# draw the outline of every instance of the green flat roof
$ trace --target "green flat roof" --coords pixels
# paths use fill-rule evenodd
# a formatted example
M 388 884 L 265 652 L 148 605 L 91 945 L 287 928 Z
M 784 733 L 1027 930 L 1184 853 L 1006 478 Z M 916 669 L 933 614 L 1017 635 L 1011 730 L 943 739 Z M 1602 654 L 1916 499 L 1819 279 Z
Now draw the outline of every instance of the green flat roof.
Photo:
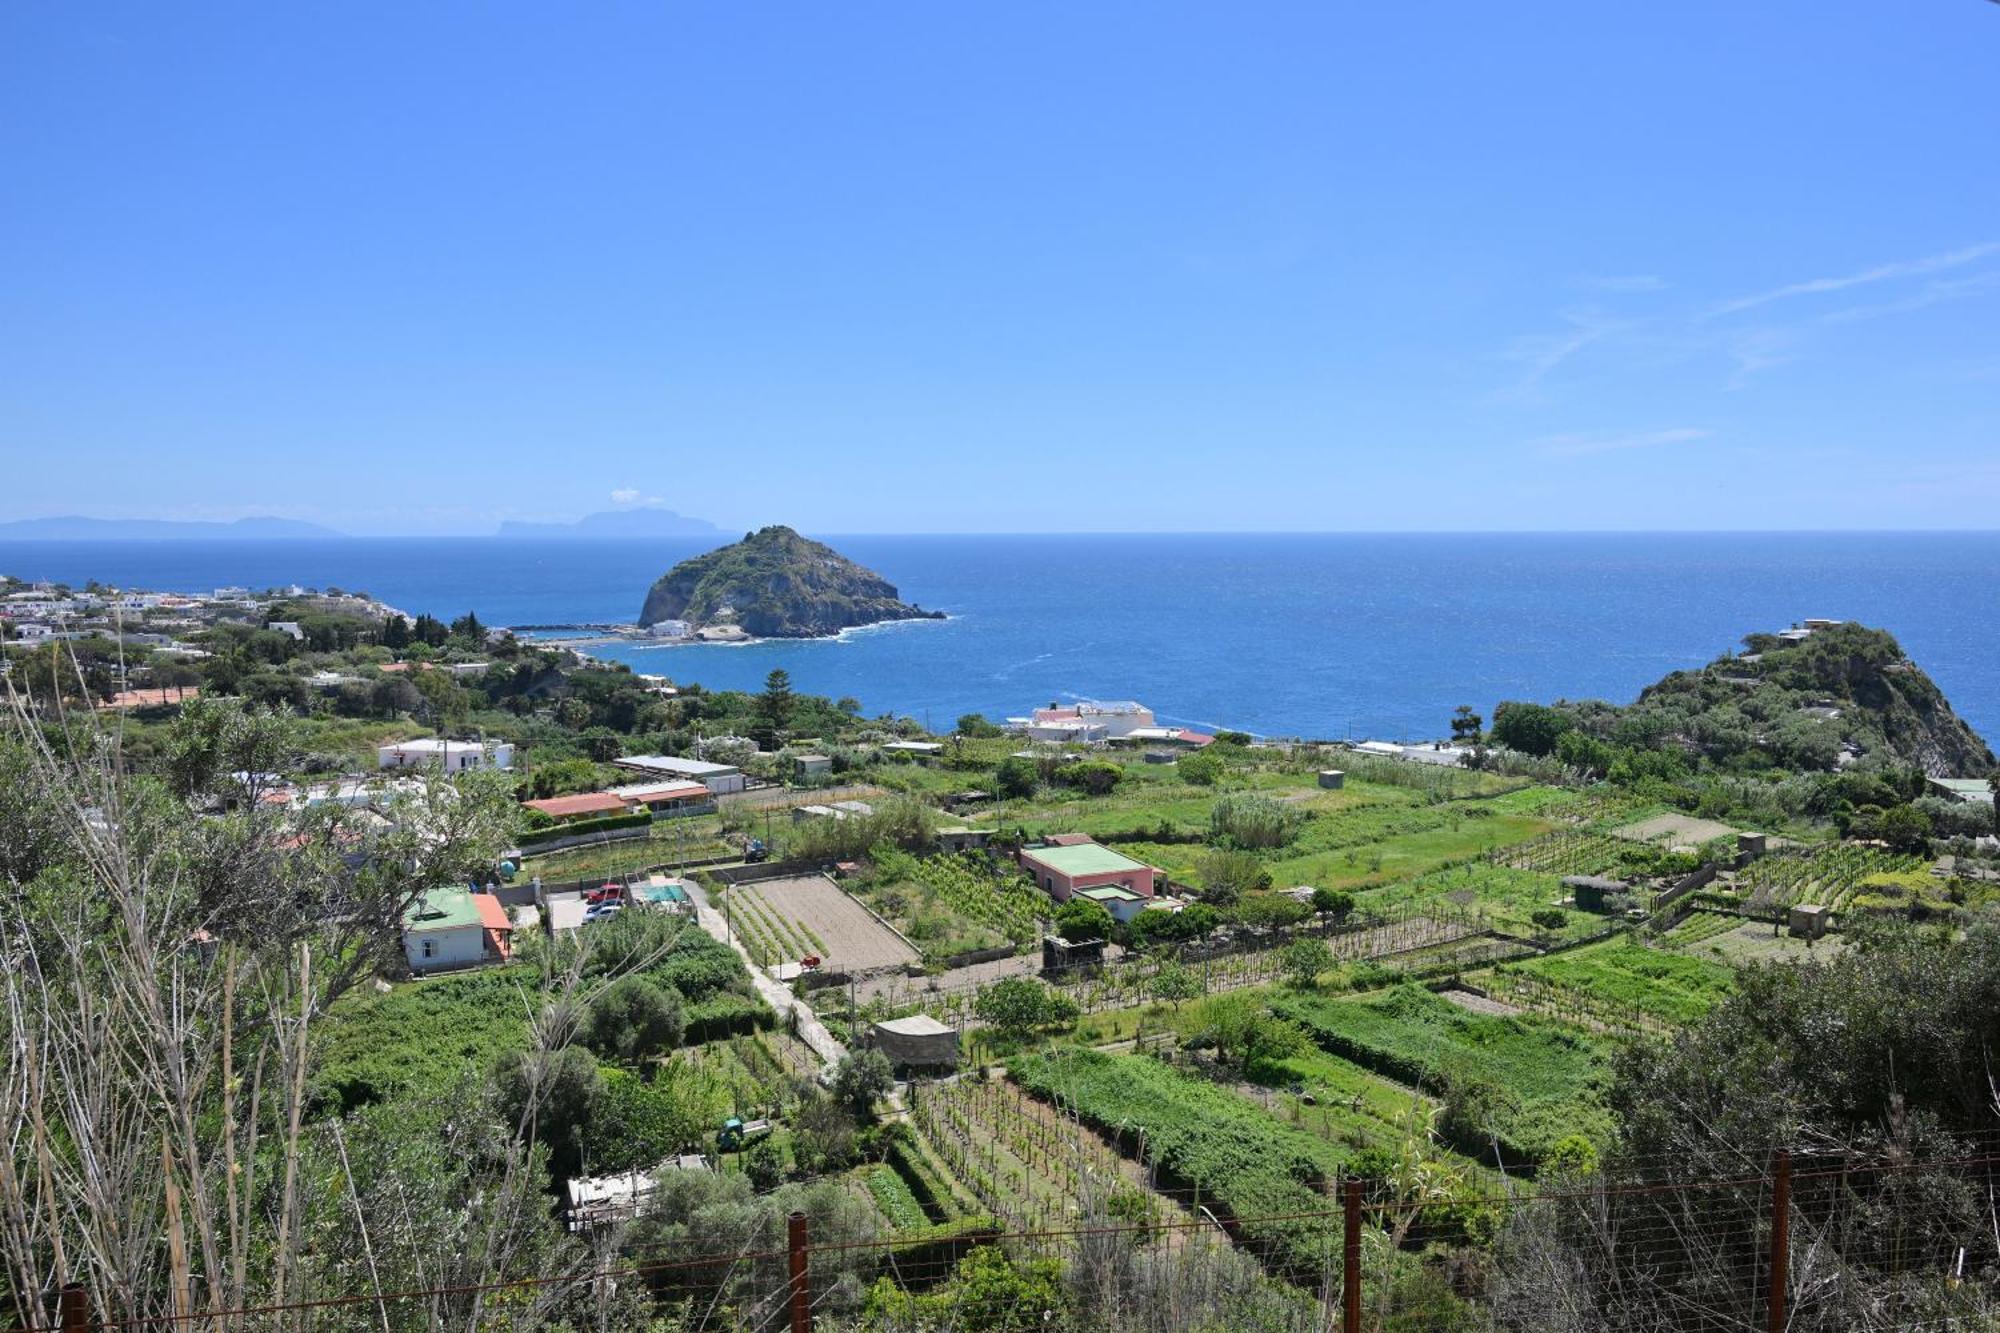
M 430 930 L 480 926 L 483 921 L 468 889 L 453 887 L 433 888 L 424 894 L 405 912 L 404 925 L 406 930 Z
M 1087 887 L 1077 890 L 1077 895 L 1093 900 L 1132 901 L 1142 901 L 1142 895 L 1118 885 L 1107 884 Z
M 1087 843 L 1065 846 L 1030 848 L 1025 853 L 1026 857 L 1072 878 L 1077 876 L 1147 870 L 1148 866 L 1111 849 L 1095 843 Z

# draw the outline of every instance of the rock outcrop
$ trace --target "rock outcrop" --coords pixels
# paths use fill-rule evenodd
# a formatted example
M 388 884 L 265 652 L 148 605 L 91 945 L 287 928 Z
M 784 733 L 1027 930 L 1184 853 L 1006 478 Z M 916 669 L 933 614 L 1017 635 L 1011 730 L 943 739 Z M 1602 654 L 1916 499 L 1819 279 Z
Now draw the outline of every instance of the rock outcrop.
M 770 526 L 748 535 L 741 541 L 677 564 L 650 587 L 638 620 L 642 628 L 670 620 L 686 621 L 693 631 L 734 625 L 755 637 L 816 637 L 874 623 L 945 616 L 900 601 L 894 585 L 821 543 L 807 539 L 788 527 Z

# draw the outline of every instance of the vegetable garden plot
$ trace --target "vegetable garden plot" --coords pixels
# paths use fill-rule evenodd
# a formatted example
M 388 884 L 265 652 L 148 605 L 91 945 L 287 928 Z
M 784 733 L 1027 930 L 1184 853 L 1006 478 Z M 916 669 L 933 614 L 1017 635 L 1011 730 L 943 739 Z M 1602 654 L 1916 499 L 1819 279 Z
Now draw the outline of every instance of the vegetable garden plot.
M 810 875 L 754 882 L 729 890 L 732 925 L 742 931 L 748 948 L 788 961 L 816 952 L 830 970 L 855 971 L 904 965 L 917 960 L 919 954 L 825 876 Z
M 1472 1124 L 1460 1124 L 1451 1135 L 1469 1153 L 1481 1153 L 1480 1139 L 1492 1139 L 1508 1156 L 1540 1159 L 1559 1139 L 1574 1132 L 1602 1140 L 1611 1128 L 1600 1098 L 1610 1079 L 1605 1042 L 1575 1028 L 1534 1017 L 1512 1018 L 1473 1014 L 1420 987 L 1408 984 L 1367 997 L 1342 999 L 1303 995 L 1274 996 L 1272 1010 L 1301 1024 L 1321 1048 L 1399 1082 L 1440 1094 L 1456 1089 L 1480 1103 Z
M 1028 1097 L 1013 1083 L 961 1080 L 913 1088 L 909 1115 L 937 1154 L 988 1209 L 1018 1229 L 1036 1230 L 1076 1221 L 1093 1203 L 1101 1212 L 1117 1201 L 1117 1214 L 1126 1220 L 1189 1220 L 1188 1212 L 1145 1188 L 1145 1169 L 1126 1158 L 1096 1131 L 1066 1119 L 1048 1103 Z
M 1110 1055 L 1092 1050 L 1062 1049 L 1016 1061 L 1009 1074 L 1026 1089 L 1138 1149 L 1142 1130 L 1145 1157 L 1175 1183 L 1184 1184 L 1224 1219 L 1287 1216 L 1297 1220 L 1245 1223 L 1241 1238 L 1282 1267 L 1299 1273 L 1318 1273 L 1339 1254 L 1338 1229 L 1327 1192 L 1349 1154 L 1305 1131 L 1282 1123 L 1243 1097 L 1140 1055 Z
M 1492 987 L 1507 999 L 1553 1016 L 1626 1031 L 1650 1030 L 1696 1021 L 1727 996 L 1732 987 L 1731 970 L 1719 964 L 1676 952 L 1651 948 L 1629 939 L 1619 939 L 1557 955 L 1504 965 L 1491 974 Z

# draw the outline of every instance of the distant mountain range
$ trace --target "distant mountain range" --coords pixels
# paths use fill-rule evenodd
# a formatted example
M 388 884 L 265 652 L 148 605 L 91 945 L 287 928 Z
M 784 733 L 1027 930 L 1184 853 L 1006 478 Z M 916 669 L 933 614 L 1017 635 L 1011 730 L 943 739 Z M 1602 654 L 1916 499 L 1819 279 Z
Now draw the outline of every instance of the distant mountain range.
M 592 513 L 574 522 L 539 522 L 511 520 L 501 522 L 497 536 L 534 539 L 583 539 L 613 537 L 643 537 L 715 535 L 723 531 L 710 522 L 657 507 Z
M 218 540 L 341 539 L 347 535 L 315 523 L 274 517 L 248 517 L 230 522 L 214 522 L 135 519 L 106 519 L 77 516 L 63 516 L 0 522 L 0 540 L 38 540 L 73 541 L 199 539 Z

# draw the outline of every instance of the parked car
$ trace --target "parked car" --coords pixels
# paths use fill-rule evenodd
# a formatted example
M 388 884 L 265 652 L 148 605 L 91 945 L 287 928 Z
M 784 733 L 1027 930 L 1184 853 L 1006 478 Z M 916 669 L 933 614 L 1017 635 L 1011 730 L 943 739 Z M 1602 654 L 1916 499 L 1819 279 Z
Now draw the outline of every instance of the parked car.
M 596 921 L 608 919 L 622 911 L 622 904 L 615 901 L 607 901 L 588 907 L 584 915 L 583 919 L 586 924 Z
M 586 905 L 595 906 L 607 902 L 623 904 L 625 896 L 625 889 L 623 885 L 614 883 L 607 883 L 585 894 Z

